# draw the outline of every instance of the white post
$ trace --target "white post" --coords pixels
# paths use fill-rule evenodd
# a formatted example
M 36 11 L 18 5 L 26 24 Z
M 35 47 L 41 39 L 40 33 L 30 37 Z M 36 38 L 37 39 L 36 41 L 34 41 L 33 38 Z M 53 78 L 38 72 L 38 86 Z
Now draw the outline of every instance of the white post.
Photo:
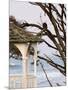
M 23 85 L 22 86 L 23 88 L 27 88 L 27 87 L 37 87 L 36 78 L 35 76 L 36 76 L 36 60 L 37 60 L 37 43 L 36 44 L 33 44 L 33 46 L 35 50 L 35 52 L 34 52 L 34 75 L 32 76 L 31 75 L 28 75 L 28 56 L 27 55 L 28 46 L 29 46 L 28 44 L 25 43 L 25 44 L 15 44 L 15 46 L 19 49 L 22 55 L 22 58 L 23 58 L 23 63 L 22 64 L 23 64 L 23 73 L 24 74 L 22 79 L 22 83 Z M 34 76 L 35 75 L 35 76 Z M 31 86 L 30 86 L 31 85 Z
M 24 58 L 23 59 L 23 74 L 25 77 L 28 73 L 28 58 L 26 57 Z
M 27 53 L 28 47 L 28 43 L 24 43 L 22 44 L 15 44 L 15 45 L 20 51 L 21 52 L 23 61 L 22 60 L 23 72 L 24 76 L 27 75 L 28 71 L 28 60 Z
M 34 74 L 36 77 L 36 70 L 37 72 L 36 67 L 37 55 L 37 43 L 36 43 L 34 44 L 33 45 L 35 51 L 34 54 Z
M 34 56 L 34 74 L 36 77 L 36 56 Z

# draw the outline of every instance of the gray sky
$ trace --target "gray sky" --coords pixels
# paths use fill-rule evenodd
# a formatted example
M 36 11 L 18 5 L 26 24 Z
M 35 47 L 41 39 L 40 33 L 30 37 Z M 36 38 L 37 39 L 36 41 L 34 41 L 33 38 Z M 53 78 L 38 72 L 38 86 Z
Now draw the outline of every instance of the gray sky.
M 21 1 L 21 2 L 13 0 L 10 0 L 10 15 L 14 15 L 18 20 L 28 20 L 26 21 L 35 23 L 39 21 L 40 21 L 40 16 L 39 18 L 40 13 L 42 13 L 41 9 L 39 7 L 32 5 L 27 2 L 22 1 L 24 2 Z
M 38 23 L 36 24 L 40 23 L 41 25 L 40 16 L 41 14 L 42 16 L 42 22 L 47 22 L 48 28 L 51 29 L 52 33 L 54 32 L 53 28 L 51 24 L 51 21 L 50 23 L 47 16 L 48 15 L 44 16 L 44 12 L 42 11 L 40 7 L 27 3 L 29 2 L 23 1 L 10 0 L 10 15 L 11 15 L 15 16 L 17 20 L 22 20 L 20 21 L 25 20 L 28 22 L 33 23 Z M 45 17 L 46 17 L 46 18 L 45 19 Z

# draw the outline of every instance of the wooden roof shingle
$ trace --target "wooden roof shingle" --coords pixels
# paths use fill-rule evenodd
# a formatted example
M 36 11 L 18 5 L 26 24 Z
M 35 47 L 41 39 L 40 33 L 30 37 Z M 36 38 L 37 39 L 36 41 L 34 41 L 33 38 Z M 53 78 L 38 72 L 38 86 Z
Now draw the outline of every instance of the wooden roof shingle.
M 41 38 L 36 35 L 33 34 L 28 31 L 25 30 L 25 29 L 18 26 L 11 22 L 9 24 L 9 42 L 12 43 L 22 43 L 33 42 L 31 43 L 41 42 L 42 41 Z

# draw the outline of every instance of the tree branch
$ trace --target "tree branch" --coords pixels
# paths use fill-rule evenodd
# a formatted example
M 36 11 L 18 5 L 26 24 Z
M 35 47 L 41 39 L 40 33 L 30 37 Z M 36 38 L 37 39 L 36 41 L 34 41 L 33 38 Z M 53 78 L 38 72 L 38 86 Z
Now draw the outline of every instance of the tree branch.
M 63 66 L 60 66 L 61 65 L 56 64 L 51 59 L 48 60 L 48 59 L 45 58 L 40 56 L 38 56 L 39 59 L 45 60 L 50 65 L 54 67 L 59 70 L 64 76 L 66 75 L 64 69 L 63 70 L 61 68 L 65 68 Z M 59 67 L 58 66 L 59 66 Z M 60 67 L 60 68 L 59 68 Z

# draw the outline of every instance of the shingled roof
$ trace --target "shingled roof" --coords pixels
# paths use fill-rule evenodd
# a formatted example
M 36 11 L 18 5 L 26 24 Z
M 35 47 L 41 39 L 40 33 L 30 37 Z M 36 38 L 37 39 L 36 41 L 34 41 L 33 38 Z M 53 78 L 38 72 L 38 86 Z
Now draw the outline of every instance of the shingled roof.
M 18 26 L 11 22 L 10 21 L 9 28 L 9 42 L 12 43 L 22 43 L 33 42 L 31 43 L 41 42 L 42 41 L 41 38 L 36 35 L 34 35 L 31 33 L 25 30 L 25 29 Z

